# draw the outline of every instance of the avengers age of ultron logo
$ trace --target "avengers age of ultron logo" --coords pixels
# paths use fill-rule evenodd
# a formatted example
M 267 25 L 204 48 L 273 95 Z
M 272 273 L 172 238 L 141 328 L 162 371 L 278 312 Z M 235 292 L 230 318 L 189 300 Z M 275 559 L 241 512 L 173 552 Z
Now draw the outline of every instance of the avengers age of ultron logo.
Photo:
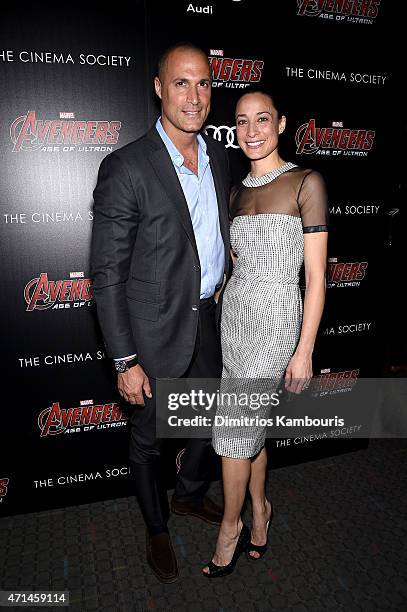
M 306 123 L 300 125 L 296 132 L 295 139 L 297 147 L 296 154 L 311 154 L 329 156 L 347 156 L 366 157 L 374 144 L 375 130 L 357 129 L 350 129 L 344 128 L 342 122 L 333 122 L 332 127 L 316 127 L 316 119 L 312 118 Z
M 91 279 L 84 277 L 84 272 L 70 272 L 70 279 L 62 280 L 49 280 L 47 272 L 42 272 L 39 277 L 31 280 L 26 284 L 24 291 L 24 297 L 27 304 L 26 311 L 54 309 L 60 309 L 79 308 L 85 305 L 92 306 Z
M 349 23 L 372 24 L 377 16 L 381 0 L 297 0 L 297 14 L 300 16 L 317 17 L 321 19 L 332 20 Z
M 2 503 L 7 494 L 7 489 L 9 482 L 9 478 L 0 478 L 0 503 Z
M 38 417 L 38 426 L 40 430 L 40 437 L 44 437 L 53 436 L 61 434 L 72 434 L 87 431 L 117 428 L 124 427 L 127 422 L 127 418 L 121 411 L 117 403 L 113 402 L 100 404 L 94 404 L 93 400 L 83 400 L 78 407 L 62 408 L 59 402 L 54 402 L 52 405 L 41 412 Z
M 360 369 L 350 369 L 332 373 L 330 368 L 321 370 L 320 374 L 312 378 L 309 389 L 310 388 L 311 393 L 319 396 L 330 395 L 352 391 L 359 378 Z
M 327 288 L 340 287 L 359 287 L 362 281 L 366 276 L 368 265 L 368 261 L 352 262 L 339 262 L 335 256 L 328 259 L 327 274 Z
M 36 111 L 30 110 L 27 114 L 17 117 L 10 126 L 10 138 L 14 145 L 13 152 L 30 151 L 59 152 L 85 151 L 112 152 L 112 146 L 118 144 L 121 121 L 95 120 L 76 120 L 74 112 L 59 112 L 59 119 L 36 119 Z
M 212 87 L 241 88 L 245 88 L 251 84 L 260 82 L 264 65 L 264 61 L 259 59 L 255 60 L 251 59 L 235 58 L 225 57 L 223 49 L 210 49 L 209 60 L 212 72 Z

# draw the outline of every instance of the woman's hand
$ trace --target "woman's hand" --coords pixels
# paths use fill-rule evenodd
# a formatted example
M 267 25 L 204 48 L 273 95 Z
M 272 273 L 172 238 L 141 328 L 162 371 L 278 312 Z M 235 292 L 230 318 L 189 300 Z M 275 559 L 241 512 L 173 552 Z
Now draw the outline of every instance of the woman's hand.
M 311 379 L 313 374 L 312 369 L 312 354 L 300 353 L 295 352 L 287 367 L 285 377 L 285 386 L 286 390 L 298 394 L 302 392 L 304 388 L 307 388 Z

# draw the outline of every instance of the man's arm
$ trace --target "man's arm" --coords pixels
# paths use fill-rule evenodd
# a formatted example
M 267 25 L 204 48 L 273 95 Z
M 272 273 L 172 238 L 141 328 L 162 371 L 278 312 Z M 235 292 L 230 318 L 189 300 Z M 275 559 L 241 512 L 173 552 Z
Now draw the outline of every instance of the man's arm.
M 137 348 L 132 334 L 125 290 L 129 274 L 132 253 L 138 229 L 138 206 L 127 169 L 121 160 L 114 154 L 110 154 L 102 161 L 99 171 L 97 184 L 94 193 L 94 212 L 90 262 L 93 287 L 93 294 L 97 307 L 98 316 L 108 355 L 113 358 L 137 354 Z
M 138 206 L 127 169 L 121 160 L 112 153 L 104 159 L 100 167 L 97 184 L 94 193 L 94 215 L 91 248 L 91 275 L 93 283 L 93 293 L 97 306 L 98 315 L 108 355 L 114 359 L 129 358 L 137 354 L 136 344 L 132 334 L 126 296 L 126 286 L 130 269 L 131 259 L 138 228 Z M 118 389 L 123 398 L 132 404 L 144 404 L 143 392 L 151 398 L 151 390 L 148 378 L 139 364 L 118 375 Z

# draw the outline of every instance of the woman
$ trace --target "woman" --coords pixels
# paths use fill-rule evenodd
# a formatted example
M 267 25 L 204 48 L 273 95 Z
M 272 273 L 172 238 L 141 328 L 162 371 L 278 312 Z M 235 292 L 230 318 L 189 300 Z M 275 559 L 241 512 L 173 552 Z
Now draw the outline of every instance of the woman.
M 286 125 L 286 117 L 280 114 L 274 97 L 258 90 L 243 94 L 236 106 L 237 139 L 242 150 L 251 161 L 251 171 L 234 192 L 231 203 L 231 243 L 234 254 L 234 269 L 223 296 L 221 331 L 223 358 L 222 390 L 238 387 L 243 381 L 252 389 L 256 379 L 277 382 L 285 375 L 285 386 L 290 392 L 300 393 L 312 376 L 312 352 L 324 305 L 327 240 L 327 203 L 324 182 L 319 173 L 285 162 L 279 155 L 278 140 Z M 231 573 L 240 554 L 246 550 L 250 559 L 257 560 L 266 552 L 268 527 L 273 514 L 271 501 L 265 497 L 265 482 L 267 462 L 265 444 L 265 428 L 252 426 L 232 431 L 231 427 L 214 427 L 212 443 L 217 454 L 221 455 L 225 506 L 214 555 L 211 562 L 202 570 L 207 577 L 219 577 Z M 241 511 L 248 486 L 253 507 L 251 532 L 241 519 Z M 233 416 L 254 413 L 240 406 L 218 405 L 216 416 Z M 299 286 L 299 272 L 303 262 L 305 266 L 306 292 L 303 306 Z

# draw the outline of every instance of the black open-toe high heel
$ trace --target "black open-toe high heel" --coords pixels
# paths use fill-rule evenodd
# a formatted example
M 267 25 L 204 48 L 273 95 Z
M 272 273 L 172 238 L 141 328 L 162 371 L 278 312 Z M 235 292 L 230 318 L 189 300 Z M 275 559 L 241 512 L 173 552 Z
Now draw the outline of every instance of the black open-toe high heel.
M 211 578 L 218 577 L 222 577 L 232 573 L 239 557 L 247 548 L 250 541 L 250 531 L 248 527 L 243 523 L 238 539 L 233 556 L 229 564 L 222 566 L 217 565 L 211 561 L 207 564 L 209 571 L 208 573 L 202 572 L 205 576 Z
M 273 510 L 273 505 L 271 501 L 270 502 L 271 509 L 270 513 L 270 517 L 266 524 L 266 543 L 263 545 L 255 545 L 250 541 L 247 547 L 246 552 L 246 556 L 251 560 L 257 561 L 262 558 L 265 554 L 267 550 L 268 546 L 268 535 L 269 527 L 274 515 Z M 252 552 L 257 552 L 259 556 L 255 557 L 250 554 Z

